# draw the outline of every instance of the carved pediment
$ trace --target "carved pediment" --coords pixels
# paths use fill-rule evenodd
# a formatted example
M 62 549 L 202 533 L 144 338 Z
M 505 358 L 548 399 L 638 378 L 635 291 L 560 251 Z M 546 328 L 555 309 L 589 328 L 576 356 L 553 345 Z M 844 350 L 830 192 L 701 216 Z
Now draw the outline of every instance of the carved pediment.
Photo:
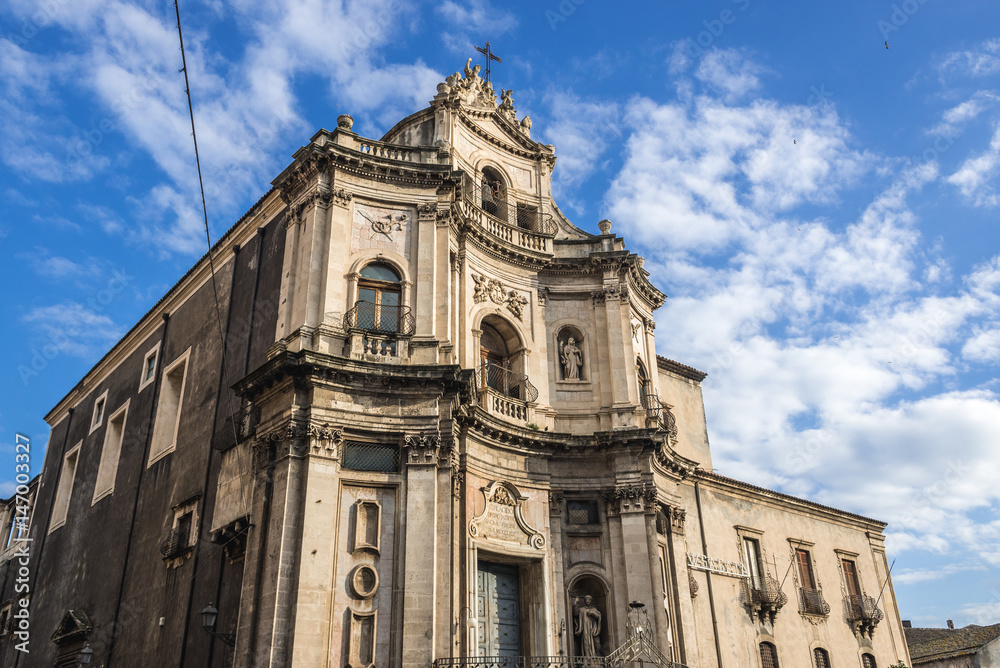
M 540 550 L 545 544 L 545 538 L 541 532 L 531 527 L 525 520 L 522 509 L 527 497 L 519 492 L 512 483 L 496 481 L 481 489 L 485 500 L 485 507 L 483 513 L 471 521 L 469 529 L 471 536 L 493 542 L 504 543 L 514 546 L 528 546 Z
M 52 634 L 51 639 L 55 644 L 60 646 L 72 643 L 81 642 L 87 638 L 93 630 L 93 626 L 88 616 L 83 610 L 78 609 L 76 610 L 67 610 L 63 617 Z

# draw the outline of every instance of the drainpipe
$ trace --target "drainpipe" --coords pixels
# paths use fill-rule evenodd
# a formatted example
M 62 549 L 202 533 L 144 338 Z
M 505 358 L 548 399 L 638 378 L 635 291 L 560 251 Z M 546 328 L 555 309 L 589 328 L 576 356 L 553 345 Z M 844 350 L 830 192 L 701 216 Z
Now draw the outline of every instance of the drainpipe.
M 713 633 L 717 659 L 717 664 L 719 668 L 723 668 L 723 661 L 719 636 L 718 623 L 714 602 L 711 572 L 706 571 L 707 589 L 713 629 Z M 694 482 L 694 487 L 703 554 L 708 555 L 706 536 L 705 532 L 700 494 L 699 482 L 696 478 Z

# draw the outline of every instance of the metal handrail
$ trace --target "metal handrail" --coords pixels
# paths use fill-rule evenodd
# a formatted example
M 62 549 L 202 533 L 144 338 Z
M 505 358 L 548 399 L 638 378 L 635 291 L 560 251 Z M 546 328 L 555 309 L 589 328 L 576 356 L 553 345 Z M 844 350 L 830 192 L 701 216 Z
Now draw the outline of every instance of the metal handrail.
M 377 304 L 363 300 L 358 302 L 344 315 L 344 327 L 349 330 L 354 329 L 370 332 L 385 334 L 410 335 L 415 331 L 415 319 L 409 306 L 394 306 Z
M 859 622 L 867 622 L 876 624 L 884 618 L 883 612 L 878 608 L 876 600 L 870 596 L 862 594 L 844 596 L 844 601 L 847 612 L 848 621 Z
M 467 187 L 463 187 L 463 199 L 495 221 L 513 228 L 518 228 L 542 235 L 555 235 L 557 226 L 551 214 L 524 202 L 518 202 L 511 197 L 509 192 L 494 192 L 489 183 L 483 180 L 467 178 Z
M 757 605 L 764 605 L 779 609 L 787 603 L 788 599 L 787 595 L 781 590 L 780 583 L 770 575 L 766 575 L 756 586 L 751 582 L 748 582 L 751 602 Z
M 164 558 L 170 558 L 178 555 L 183 552 L 189 547 L 190 529 L 186 528 L 176 528 L 170 531 L 168 539 L 161 544 L 160 551 Z
M 498 364 L 488 363 L 476 368 L 476 384 L 478 388 L 483 389 L 489 388 L 507 397 L 524 401 L 529 403 L 538 400 L 538 390 L 529 380 L 527 375 L 514 372 Z
M 828 615 L 830 611 L 830 607 L 823 597 L 821 590 L 816 589 L 803 588 L 799 587 L 799 594 L 800 612 L 816 615 Z

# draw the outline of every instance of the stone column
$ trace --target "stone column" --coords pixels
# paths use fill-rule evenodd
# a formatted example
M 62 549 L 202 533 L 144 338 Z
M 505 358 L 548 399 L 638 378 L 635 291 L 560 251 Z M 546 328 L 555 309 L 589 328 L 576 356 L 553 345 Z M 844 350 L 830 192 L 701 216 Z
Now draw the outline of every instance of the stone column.
M 402 648 L 402 668 L 427 668 L 435 657 L 436 615 L 435 597 L 438 566 L 437 541 L 437 485 L 438 439 L 437 435 L 413 435 L 405 437 L 406 467 L 406 502 L 404 558 L 405 574 L 404 582 Z
M 630 319 L 628 311 L 628 292 L 625 286 L 610 284 L 605 286 L 603 292 L 595 295 L 595 299 L 604 301 L 606 311 L 608 352 L 610 361 L 612 398 L 611 413 L 613 428 L 634 426 L 635 406 L 638 402 L 637 390 L 632 388 L 635 384 L 635 359 L 632 343 Z
M 693 579 L 687 566 L 687 548 L 685 536 L 686 512 L 683 508 L 667 506 L 667 511 L 670 523 L 669 539 L 671 564 L 669 569 L 674 580 L 673 584 L 676 592 L 678 613 L 674 622 L 675 641 L 677 646 L 681 663 L 692 666 L 700 664 L 696 631 L 694 606 L 692 599 L 697 592 L 692 590 Z
M 647 510 L 655 510 L 656 490 L 650 483 L 621 483 L 612 491 L 605 492 L 604 497 L 609 515 L 619 520 L 620 534 L 621 563 L 617 566 L 623 569 L 624 581 L 616 576 L 616 582 L 625 586 L 625 592 L 617 592 L 616 603 L 622 611 L 630 601 L 639 601 L 647 605 L 662 605 L 662 596 L 657 600 L 653 586 L 654 581 L 660 575 L 651 569 L 650 541 L 648 535 Z M 619 642 L 624 639 L 624 628 L 621 628 Z M 659 620 L 654 613 L 654 621 L 659 627 Z
M 415 339 L 434 339 L 436 327 L 436 312 L 437 288 L 435 279 L 437 272 L 435 260 L 437 254 L 435 214 L 429 207 L 421 206 L 417 221 L 416 272 L 415 278 L 416 292 L 413 307 L 416 323 Z M 447 262 L 447 255 L 443 261 Z

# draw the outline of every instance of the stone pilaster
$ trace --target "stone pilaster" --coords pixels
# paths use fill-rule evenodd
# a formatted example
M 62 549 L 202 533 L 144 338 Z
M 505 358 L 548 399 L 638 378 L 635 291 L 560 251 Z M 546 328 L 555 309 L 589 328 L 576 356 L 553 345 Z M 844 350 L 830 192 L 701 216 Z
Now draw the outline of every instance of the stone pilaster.
M 436 622 L 435 594 L 438 571 L 437 517 L 438 513 L 437 474 L 439 438 L 435 435 L 412 435 L 405 437 L 404 444 L 406 459 L 406 506 L 404 547 L 405 565 L 403 608 L 403 626 L 401 639 L 403 668 L 425 668 L 430 665 L 435 650 Z

